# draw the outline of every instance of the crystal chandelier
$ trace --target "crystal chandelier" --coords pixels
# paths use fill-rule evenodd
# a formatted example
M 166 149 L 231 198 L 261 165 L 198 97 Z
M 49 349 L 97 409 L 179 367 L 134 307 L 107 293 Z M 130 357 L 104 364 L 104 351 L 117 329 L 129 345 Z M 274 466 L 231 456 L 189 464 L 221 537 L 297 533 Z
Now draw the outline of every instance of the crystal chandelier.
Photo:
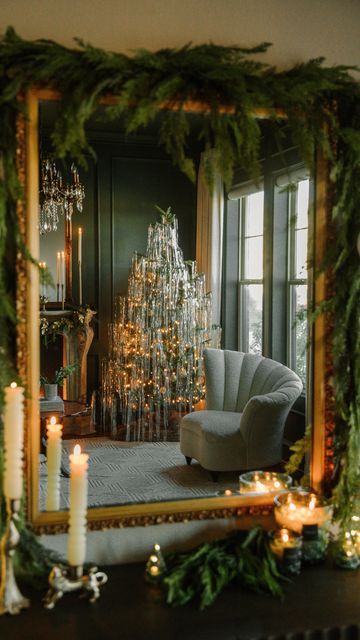
M 80 212 L 83 210 L 83 200 L 85 196 L 84 186 L 80 183 L 78 170 L 72 162 L 71 169 L 72 179 L 70 184 L 64 183 L 60 172 L 57 168 L 54 160 L 47 157 L 42 161 L 41 172 L 40 206 L 39 223 L 40 234 L 43 235 L 51 231 L 57 231 L 60 215 L 65 215 L 66 220 L 70 222 L 75 208 Z

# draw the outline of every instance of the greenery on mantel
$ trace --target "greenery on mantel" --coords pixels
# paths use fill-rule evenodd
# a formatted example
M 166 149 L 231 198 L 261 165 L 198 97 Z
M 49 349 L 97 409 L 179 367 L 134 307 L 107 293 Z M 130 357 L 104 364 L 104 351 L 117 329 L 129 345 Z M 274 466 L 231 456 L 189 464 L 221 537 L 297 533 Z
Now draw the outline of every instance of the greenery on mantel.
M 360 261 L 357 245 L 360 227 L 360 89 L 351 74 L 356 67 L 325 66 L 323 59 L 311 60 L 280 72 L 266 64 L 252 59 L 255 54 L 265 52 L 269 45 L 265 43 L 251 49 L 208 44 L 151 52 L 140 49 L 131 56 L 100 50 L 78 40 L 74 50 L 48 40 L 24 41 L 10 27 L 0 42 L 0 151 L 1 155 L 0 196 L 0 390 L 14 375 L 14 331 L 16 320 L 14 281 L 14 260 L 17 249 L 22 250 L 17 224 L 16 203 L 22 196 L 16 169 L 15 119 L 26 110 L 18 95 L 33 85 L 62 91 L 63 101 L 52 135 L 55 155 L 63 159 L 68 155 L 80 162 L 89 150 L 85 129 L 86 122 L 96 110 L 99 98 L 108 94 L 120 96 L 115 104 L 107 110 L 108 117 L 124 116 L 128 134 L 150 123 L 164 104 L 173 108 L 165 110 L 159 137 L 175 162 L 191 179 L 195 178 L 193 162 L 186 154 L 189 126 L 185 110 L 188 100 L 206 103 L 209 109 L 202 119 L 200 135 L 205 150 L 214 148 L 215 166 L 229 185 L 234 165 L 240 165 L 255 179 L 259 171 L 260 126 L 253 112 L 266 108 L 280 147 L 282 141 L 279 108 L 286 112 L 294 144 L 298 145 L 306 164 L 313 167 L 316 147 L 320 149 L 329 162 L 333 184 L 333 238 L 324 267 L 331 267 L 334 278 L 334 294 L 326 309 L 334 314 L 334 328 L 332 337 L 334 370 L 333 385 L 337 415 L 335 451 L 338 471 L 335 499 L 336 517 L 345 529 L 360 492 Z M 209 163 L 206 176 L 211 185 L 213 165 Z
M 262 528 L 257 526 L 248 532 L 236 531 L 229 535 L 224 539 L 202 544 L 190 552 L 182 554 L 175 554 L 166 558 L 169 568 L 163 580 L 167 603 L 176 606 L 182 606 L 193 600 L 198 600 L 201 610 L 211 605 L 224 588 L 231 584 L 242 586 L 258 593 L 269 593 L 274 596 L 280 597 L 284 596 L 283 585 L 289 579 L 280 573 L 273 555 L 269 547 L 267 534 Z

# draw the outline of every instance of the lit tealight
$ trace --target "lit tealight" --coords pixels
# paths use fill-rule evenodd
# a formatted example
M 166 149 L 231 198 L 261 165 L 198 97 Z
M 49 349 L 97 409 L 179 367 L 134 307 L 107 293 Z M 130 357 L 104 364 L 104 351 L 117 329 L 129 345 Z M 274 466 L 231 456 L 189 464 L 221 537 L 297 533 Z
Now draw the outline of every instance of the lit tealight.
M 289 475 L 275 472 L 261 471 L 257 470 L 244 473 L 239 476 L 240 488 L 240 493 L 253 493 L 260 494 L 283 491 L 289 488 L 292 483 L 292 479 Z
M 16 382 L 12 382 L 10 385 L 11 388 L 13 389 L 17 388 L 17 384 Z
M 283 531 L 281 534 L 281 538 L 284 543 L 288 542 L 289 540 L 289 536 L 287 532 Z

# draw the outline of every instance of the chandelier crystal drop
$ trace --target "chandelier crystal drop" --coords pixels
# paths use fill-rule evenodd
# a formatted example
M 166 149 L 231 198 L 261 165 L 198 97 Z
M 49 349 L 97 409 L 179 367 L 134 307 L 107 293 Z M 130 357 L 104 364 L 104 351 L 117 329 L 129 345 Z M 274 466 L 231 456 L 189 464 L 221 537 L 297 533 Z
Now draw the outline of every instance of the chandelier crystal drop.
M 41 168 L 40 211 L 39 212 L 39 230 L 41 235 L 57 230 L 60 217 L 60 215 L 64 215 L 67 221 L 71 221 L 75 207 L 80 213 L 83 208 L 83 200 L 85 197 L 85 192 L 84 187 L 80 182 L 78 170 L 73 162 L 71 166 L 71 173 L 72 175 L 71 184 L 64 183 L 61 173 L 57 168 L 54 160 L 47 157 L 42 161 Z
M 157 441 L 169 439 L 169 425 L 176 430 L 181 415 L 193 410 L 195 404 L 204 397 L 205 385 L 203 366 L 203 351 L 205 346 L 219 347 L 221 328 L 211 324 L 211 294 L 206 292 L 204 274 L 197 272 L 196 261 L 185 261 L 178 243 L 178 221 L 169 209 L 162 216 L 162 221 L 149 226 L 146 255 L 133 254 L 127 297 L 119 297 L 116 302 L 113 321 L 109 326 L 109 356 L 102 362 L 102 430 L 115 438 L 130 441 Z

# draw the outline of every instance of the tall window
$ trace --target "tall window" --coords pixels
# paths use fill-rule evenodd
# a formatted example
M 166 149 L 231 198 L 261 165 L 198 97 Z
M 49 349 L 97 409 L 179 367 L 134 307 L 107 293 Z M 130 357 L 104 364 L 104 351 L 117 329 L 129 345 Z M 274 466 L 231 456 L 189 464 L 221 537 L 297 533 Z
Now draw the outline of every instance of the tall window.
M 288 276 L 287 280 L 288 290 L 288 351 L 287 358 L 289 367 L 297 373 L 305 385 L 306 375 L 307 317 L 307 253 L 308 231 L 309 179 L 305 179 L 298 182 L 295 189 L 289 193 L 289 227 Z
M 264 192 L 260 191 L 244 197 L 240 199 L 239 234 L 240 243 L 239 252 L 239 319 L 239 334 L 238 339 L 241 351 L 261 354 L 263 341 L 263 245 L 264 223 Z

